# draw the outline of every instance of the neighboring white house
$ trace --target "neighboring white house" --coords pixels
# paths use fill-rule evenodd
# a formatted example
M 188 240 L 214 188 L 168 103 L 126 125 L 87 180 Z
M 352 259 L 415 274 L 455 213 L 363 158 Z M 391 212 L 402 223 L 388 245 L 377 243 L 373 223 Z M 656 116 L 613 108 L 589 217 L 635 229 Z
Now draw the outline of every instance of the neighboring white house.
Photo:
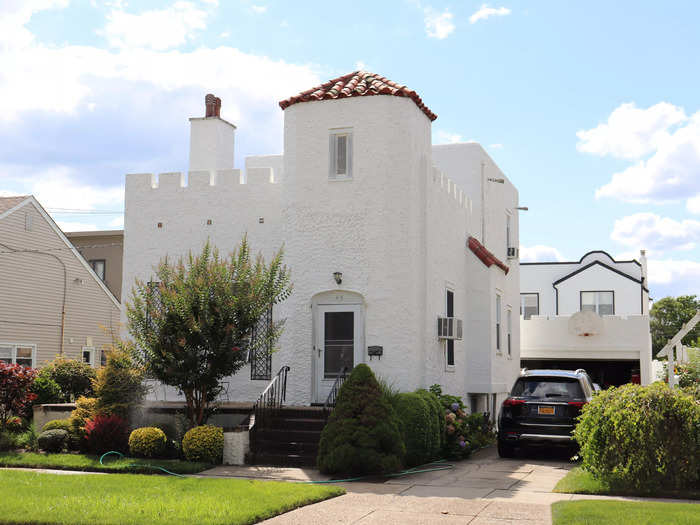
M 290 298 L 274 308 L 273 317 L 287 319 L 277 353 L 252 357 L 257 366 L 243 369 L 228 381 L 228 399 L 253 402 L 279 367 L 290 365 L 286 401 L 291 404 L 323 403 L 341 367 L 366 362 L 379 375 L 404 391 L 439 383 L 446 392 L 465 396 L 473 410 L 494 411 L 511 387 L 519 369 L 519 267 L 513 247 L 518 246 L 518 192 L 478 143 L 431 146 L 431 123 L 436 117 L 413 91 L 372 73 L 352 72 L 279 103 L 284 111 L 284 154 L 245 158 L 245 171 L 234 169 L 234 125 L 220 118 L 220 100 L 208 94 L 206 118 L 191 118 L 190 173 L 127 174 L 126 186 L 123 301 L 129 303 L 134 279 L 151 280 L 159 259 L 199 251 L 208 237 L 223 253 L 234 249 L 246 232 L 252 248 L 268 257 L 284 244 L 286 264 L 291 268 L 294 291 Z M 463 321 L 463 339 L 438 338 L 439 317 L 453 317 Z
M 585 368 L 600 386 L 617 385 L 631 381 L 647 384 L 652 380 L 651 361 L 651 343 L 649 313 L 649 294 L 647 286 L 647 265 L 644 250 L 640 255 L 640 260 L 616 261 L 605 251 L 593 251 L 586 254 L 577 262 L 545 262 L 521 263 L 521 365 L 530 368 L 561 368 L 568 369 Z

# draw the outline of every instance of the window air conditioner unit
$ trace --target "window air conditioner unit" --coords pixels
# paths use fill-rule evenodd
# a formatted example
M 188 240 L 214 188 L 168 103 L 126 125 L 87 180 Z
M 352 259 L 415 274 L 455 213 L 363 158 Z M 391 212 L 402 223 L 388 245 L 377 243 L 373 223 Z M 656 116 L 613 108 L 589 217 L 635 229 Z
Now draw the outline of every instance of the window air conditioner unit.
M 438 339 L 462 340 L 463 332 L 463 321 L 460 319 L 452 317 L 438 317 Z
M 515 259 L 519 258 L 519 248 L 515 247 L 508 247 L 507 252 L 507 257 L 510 259 Z

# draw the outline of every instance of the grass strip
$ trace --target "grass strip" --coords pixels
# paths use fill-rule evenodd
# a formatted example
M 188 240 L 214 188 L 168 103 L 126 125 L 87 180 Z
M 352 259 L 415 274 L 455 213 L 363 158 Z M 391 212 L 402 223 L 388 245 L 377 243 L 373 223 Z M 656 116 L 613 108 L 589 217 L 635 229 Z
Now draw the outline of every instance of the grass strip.
M 179 478 L 167 476 L 124 475 L 118 474 L 105 476 L 46 474 L 22 471 L 0 471 L 0 493 L 9 496 L 0 498 L 0 524 L 28 523 L 81 525 L 86 524 L 180 524 L 235 525 L 252 524 L 298 507 L 343 494 L 343 488 L 279 482 L 207 478 Z
M 676 525 L 697 525 L 700 521 L 700 508 L 697 504 L 687 503 L 641 502 L 586 500 L 578 501 L 565 501 L 554 503 L 552 507 L 552 513 L 553 525 L 657 525 L 661 524 Z
M 553 492 L 582 494 L 603 495 L 632 496 L 686 499 L 700 499 L 700 488 L 696 487 L 691 487 L 685 490 L 659 490 L 652 492 L 643 492 L 633 489 L 611 489 L 608 484 L 601 480 L 597 479 L 589 472 L 579 467 L 575 467 L 563 478 L 556 485 Z
M 148 468 L 147 465 L 159 466 L 176 473 L 183 474 L 194 474 L 212 467 L 209 464 L 183 461 L 175 459 L 167 460 L 127 458 L 105 458 L 104 465 L 100 465 L 99 457 L 80 454 L 49 454 L 25 452 L 2 452 L 0 456 L 0 467 L 7 467 L 44 468 L 50 469 L 98 472 L 157 474 L 163 474 L 160 470 Z

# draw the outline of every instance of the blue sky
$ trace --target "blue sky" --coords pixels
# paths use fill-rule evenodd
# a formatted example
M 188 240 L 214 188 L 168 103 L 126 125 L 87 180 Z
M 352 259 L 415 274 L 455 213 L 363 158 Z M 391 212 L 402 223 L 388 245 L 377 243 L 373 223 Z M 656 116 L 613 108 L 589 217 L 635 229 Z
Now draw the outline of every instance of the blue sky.
M 700 292 L 700 74 L 698 63 L 700 2 L 586 1 L 430 2 L 414 0 L 333 3 L 224 0 L 153 1 L 1 0 L 0 15 L 0 194 L 35 193 L 65 229 L 120 227 L 119 214 L 65 213 L 61 209 L 120 211 L 123 206 L 123 177 L 129 172 L 186 170 L 188 149 L 188 117 L 202 114 L 204 93 L 213 92 L 223 99 L 222 116 L 237 124 L 237 164 L 249 154 L 278 153 L 282 151 L 282 114 L 277 101 L 319 82 L 361 67 L 413 88 L 439 117 L 433 124 L 433 142 L 480 141 L 520 191 L 520 202 L 531 210 L 521 214 L 520 238 L 524 260 L 573 260 L 593 249 L 603 249 L 617 257 L 636 257 L 640 248 L 649 250 L 651 296 Z

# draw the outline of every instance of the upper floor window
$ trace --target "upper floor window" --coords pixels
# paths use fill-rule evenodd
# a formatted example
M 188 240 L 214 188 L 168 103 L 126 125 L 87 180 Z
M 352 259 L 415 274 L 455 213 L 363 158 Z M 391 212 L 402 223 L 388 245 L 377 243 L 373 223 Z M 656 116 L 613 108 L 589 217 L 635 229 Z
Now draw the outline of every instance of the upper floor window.
M 454 339 L 446 339 L 446 364 L 449 366 L 454 366 L 455 362 L 454 355 Z M 446 292 L 446 316 L 449 318 L 454 317 L 454 292 L 448 289 Z
M 539 293 L 522 293 L 520 297 L 520 315 L 526 320 L 530 319 L 534 315 L 539 315 Z
M 352 132 L 348 129 L 342 130 L 332 130 L 330 136 L 329 145 L 330 149 L 329 154 L 329 159 L 330 163 L 329 170 L 329 179 L 347 179 L 352 178 Z
M 510 305 L 507 310 L 507 354 L 509 358 L 512 356 L 512 310 Z
M 512 216 L 510 213 L 506 213 L 506 248 L 507 250 L 512 247 L 513 247 L 512 240 Z
M 599 316 L 608 315 L 614 315 L 614 291 L 582 291 L 580 300 L 581 304 L 581 311 L 585 311 L 587 310 L 596 312 Z
M 6 344 L 0 343 L 0 360 L 8 364 L 18 364 L 27 367 L 35 367 L 36 353 L 36 348 L 34 345 L 12 344 Z
M 89 263 L 92 268 L 99 278 L 103 281 L 105 280 L 105 273 L 106 263 L 104 259 L 98 259 L 94 260 L 90 260 Z
M 501 351 L 501 326 L 502 322 L 501 318 L 502 302 L 501 295 L 496 293 L 496 350 L 499 354 Z
M 83 362 L 93 366 L 95 365 L 94 360 L 95 352 L 95 348 L 86 346 L 82 348 L 82 358 Z

